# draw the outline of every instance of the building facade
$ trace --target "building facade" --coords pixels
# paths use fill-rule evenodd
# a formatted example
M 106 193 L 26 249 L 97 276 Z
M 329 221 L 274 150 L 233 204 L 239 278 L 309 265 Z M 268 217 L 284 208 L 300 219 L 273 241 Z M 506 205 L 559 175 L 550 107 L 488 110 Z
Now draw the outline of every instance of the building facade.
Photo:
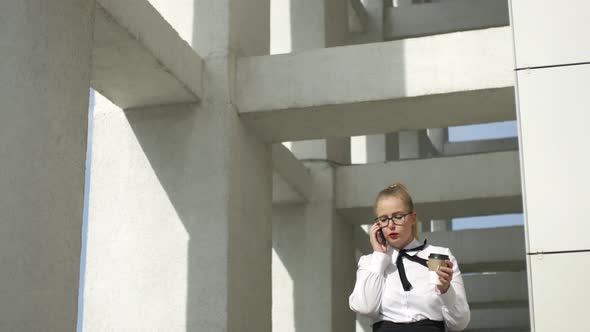
M 366 225 L 372 220 L 372 203 L 377 192 L 392 182 L 403 181 L 413 194 L 421 228 L 420 237 L 452 249 L 462 267 L 472 314 L 469 331 L 535 331 L 576 330 L 584 313 L 590 242 L 585 235 L 585 189 L 590 186 L 583 134 L 589 115 L 590 44 L 584 43 L 590 5 L 584 0 L 569 0 L 558 6 L 546 0 L 349 0 L 58 0 L 21 0 L 0 3 L 0 98 L 5 102 L 0 113 L 0 261 L 0 331 L 286 331 L 371 331 L 366 322 L 348 309 L 358 256 L 370 252 Z M 519 137 L 461 142 L 449 141 L 449 127 L 517 120 Z M 453 218 L 524 213 L 524 226 L 453 230 Z M 88 89 L 96 90 L 88 140 Z M 87 194 L 87 227 L 83 228 L 85 187 Z M 92 152 L 88 170 L 85 166 L 87 148 Z

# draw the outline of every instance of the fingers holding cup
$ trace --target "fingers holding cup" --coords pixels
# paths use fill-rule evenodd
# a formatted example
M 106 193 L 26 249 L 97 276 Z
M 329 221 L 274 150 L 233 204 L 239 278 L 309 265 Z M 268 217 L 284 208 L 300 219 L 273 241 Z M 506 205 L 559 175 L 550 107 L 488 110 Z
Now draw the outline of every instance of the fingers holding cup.
M 444 294 L 448 289 L 452 280 L 453 276 L 453 268 L 452 270 L 453 265 L 451 261 L 450 260 L 446 260 L 439 268 L 436 272 L 437 276 L 439 280 L 439 284 L 437 286 L 440 292 Z

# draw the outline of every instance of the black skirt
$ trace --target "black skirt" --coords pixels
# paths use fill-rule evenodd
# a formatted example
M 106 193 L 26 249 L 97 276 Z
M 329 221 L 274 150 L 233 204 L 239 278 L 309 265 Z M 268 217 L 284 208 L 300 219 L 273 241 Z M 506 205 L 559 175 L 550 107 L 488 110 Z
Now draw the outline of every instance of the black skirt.
M 395 323 L 388 321 L 382 321 L 378 322 L 373 325 L 373 332 L 445 332 L 444 322 L 440 321 L 426 320 L 416 322 L 410 323 Z

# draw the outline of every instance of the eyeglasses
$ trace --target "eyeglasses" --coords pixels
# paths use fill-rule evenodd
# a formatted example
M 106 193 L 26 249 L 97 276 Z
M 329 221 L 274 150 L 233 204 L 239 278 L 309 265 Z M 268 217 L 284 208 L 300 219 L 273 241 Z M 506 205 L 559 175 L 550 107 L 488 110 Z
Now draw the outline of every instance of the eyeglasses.
M 396 225 L 403 225 L 405 221 L 405 217 L 413 213 L 414 212 L 410 212 L 408 213 L 396 213 L 391 215 L 391 216 L 384 215 L 374 218 L 374 222 L 378 223 L 379 228 L 380 227 L 385 227 L 389 226 L 389 222 L 391 221 Z

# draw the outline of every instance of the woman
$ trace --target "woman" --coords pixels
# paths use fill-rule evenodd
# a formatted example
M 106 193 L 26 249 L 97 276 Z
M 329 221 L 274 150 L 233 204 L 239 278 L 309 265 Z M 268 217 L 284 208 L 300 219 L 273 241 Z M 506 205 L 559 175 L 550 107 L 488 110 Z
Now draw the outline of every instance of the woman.
M 445 326 L 450 330 L 457 331 L 465 329 L 470 319 L 470 312 L 466 298 L 463 281 L 456 260 L 447 248 L 417 242 L 416 215 L 412 199 L 407 190 L 402 184 L 396 183 L 381 191 L 376 198 L 374 209 L 376 215 L 375 222 L 370 229 L 370 242 L 374 252 L 361 257 L 358 264 L 357 279 L 353 292 L 349 299 L 350 308 L 356 312 L 370 317 L 373 321 L 373 332 L 445 332 Z M 430 253 L 447 254 L 450 259 L 436 272 L 441 285 L 436 285 L 429 280 L 429 269 L 424 265 Z

